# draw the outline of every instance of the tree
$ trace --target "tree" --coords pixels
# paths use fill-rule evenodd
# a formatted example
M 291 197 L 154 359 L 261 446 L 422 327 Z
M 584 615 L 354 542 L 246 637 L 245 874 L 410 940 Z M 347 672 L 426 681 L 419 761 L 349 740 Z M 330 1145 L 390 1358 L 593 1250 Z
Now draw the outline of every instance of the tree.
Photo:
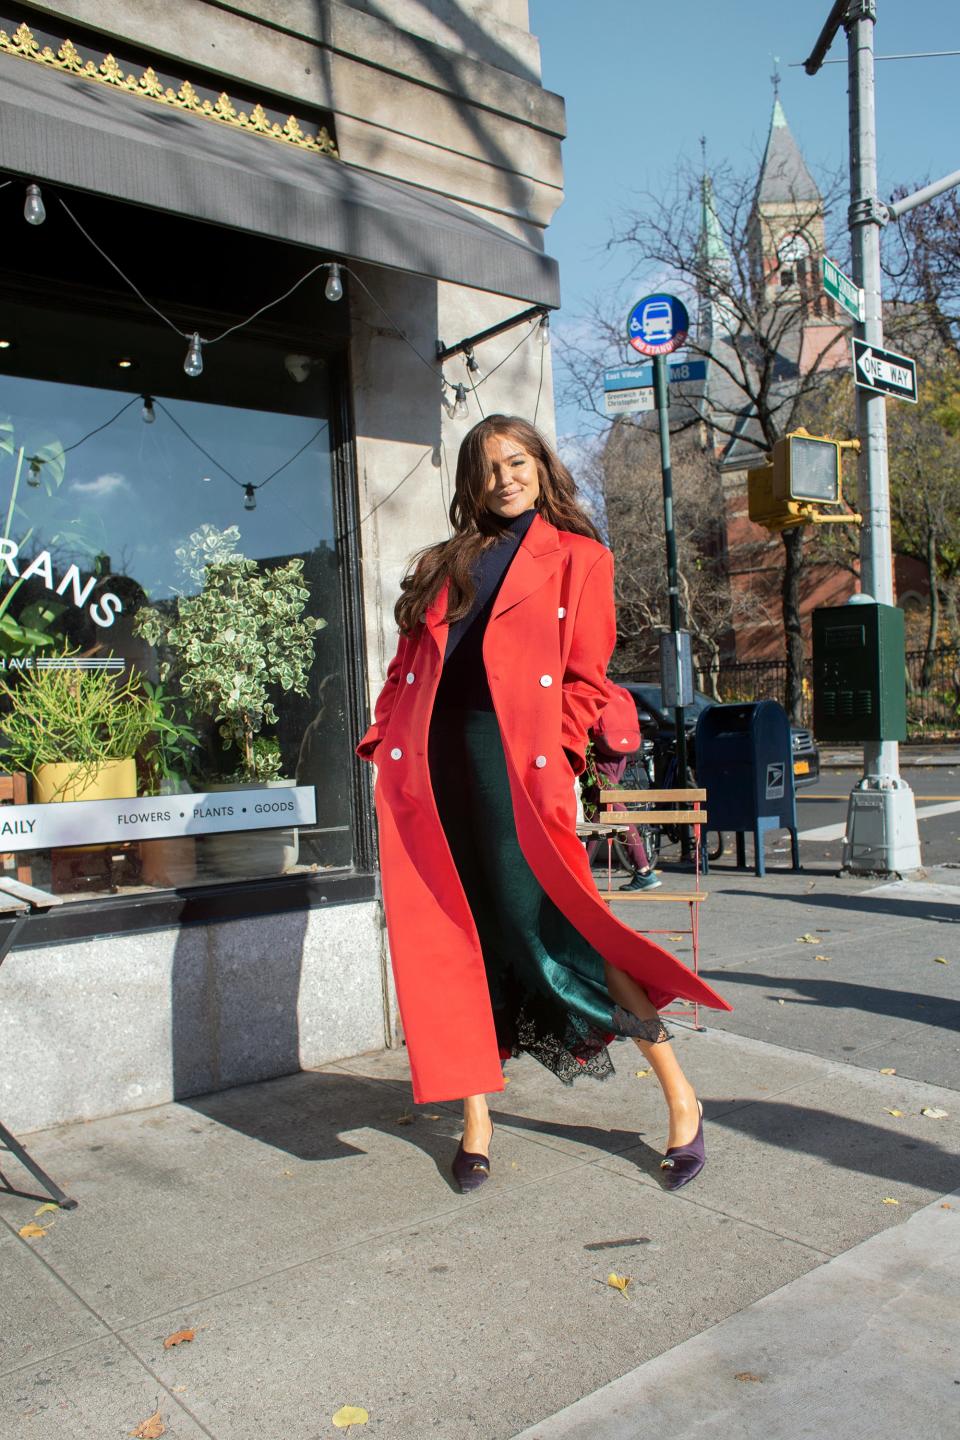
M 695 299 L 697 315 L 687 351 L 710 360 L 710 378 L 705 398 L 688 393 L 671 420 L 675 432 L 704 426 L 720 465 L 735 470 L 760 460 L 783 435 L 796 428 L 837 365 L 846 363 L 846 330 L 822 290 L 817 269 L 824 242 L 824 221 L 840 191 L 834 180 L 823 197 L 800 160 L 793 183 L 789 176 L 769 204 L 755 178 L 726 169 L 711 181 L 684 167 L 668 197 L 648 194 L 609 245 L 628 252 L 631 277 L 659 276 L 657 288 L 672 287 Z M 586 338 L 566 345 L 561 394 L 598 414 L 603 369 L 616 353 L 630 359 L 622 318 L 596 306 Z M 801 713 L 804 649 L 800 610 L 800 578 L 804 560 L 804 532 L 799 528 L 782 532 L 783 574 L 781 605 L 787 664 L 786 706 L 794 720 Z
M 906 306 L 911 317 L 923 319 L 928 330 L 936 336 L 940 346 L 960 360 L 960 193 L 955 189 L 906 213 L 896 226 L 889 226 L 886 233 L 885 268 L 894 298 Z M 901 198 L 909 192 L 907 187 L 900 187 L 893 198 Z

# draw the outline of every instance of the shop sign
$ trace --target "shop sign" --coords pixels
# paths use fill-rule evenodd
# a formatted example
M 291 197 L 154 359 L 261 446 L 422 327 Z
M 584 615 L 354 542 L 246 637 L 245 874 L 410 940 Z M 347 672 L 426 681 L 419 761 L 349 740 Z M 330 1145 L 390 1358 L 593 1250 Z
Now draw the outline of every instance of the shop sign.
M 32 805 L 5 805 L 0 808 L 0 847 L 12 851 L 135 841 L 316 824 L 316 795 L 314 786 L 259 788 L 116 800 L 63 802 Z

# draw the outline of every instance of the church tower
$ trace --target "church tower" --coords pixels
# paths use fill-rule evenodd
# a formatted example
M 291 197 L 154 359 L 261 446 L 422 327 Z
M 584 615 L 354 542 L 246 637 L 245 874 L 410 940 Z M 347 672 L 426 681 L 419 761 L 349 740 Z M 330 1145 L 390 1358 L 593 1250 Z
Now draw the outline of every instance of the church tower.
M 701 220 L 697 259 L 698 317 L 697 335 L 704 349 L 710 350 L 714 342 L 737 333 L 739 324 L 729 299 L 732 270 L 732 262 L 717 214 L 711 178 L 705 170 L 701 182 Z

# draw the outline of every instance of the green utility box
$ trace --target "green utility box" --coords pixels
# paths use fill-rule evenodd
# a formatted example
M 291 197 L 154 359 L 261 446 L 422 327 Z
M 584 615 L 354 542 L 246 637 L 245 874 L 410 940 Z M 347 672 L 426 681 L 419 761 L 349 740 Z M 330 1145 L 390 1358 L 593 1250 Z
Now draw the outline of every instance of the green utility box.
M 837 742 L 901 741 L 906 739 L 906 706 L 904 616 L 900 608 L 872 601 L 862 602 L 856 599 L 841 607 L 816 609 L 813 613 L 813 659 L 814 733 L 818 741 Z

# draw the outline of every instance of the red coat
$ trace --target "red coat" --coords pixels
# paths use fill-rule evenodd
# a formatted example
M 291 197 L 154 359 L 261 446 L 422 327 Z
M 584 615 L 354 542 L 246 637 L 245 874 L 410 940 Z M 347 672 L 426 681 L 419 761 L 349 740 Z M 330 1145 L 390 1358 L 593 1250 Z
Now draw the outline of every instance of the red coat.
M 589 537 L 558 530 L 538 515 L 526 534 L 499 590 L 482 644 L 488 680 L 503 739 L 519 844 L 543 890 L 605 959 L 640 981 L 658 1009 L 680 996 L 714 1008 L 731 1007 L 672 954 L 617 920 L 599 897 L 581 841 L 577 838 L 574 772 L 565 752 L 578 756 L 577 773 L 583 769 L 587 733 L 607 700 L 605 672 L 615 641 L 612 555 Z M 445 589 L 428 609 L 424 622 L 402 638 L 375 707 L 375 720 L 356 749 L 360 757 L 377 761 L 376 803 L 380 829 L 382 882 L 391 955 L 417 1102 L 435 1102 L 504 1088 L 481 948 L 472 915 L 440 822 L 428 770 L 428 735 L 447 637 Z

